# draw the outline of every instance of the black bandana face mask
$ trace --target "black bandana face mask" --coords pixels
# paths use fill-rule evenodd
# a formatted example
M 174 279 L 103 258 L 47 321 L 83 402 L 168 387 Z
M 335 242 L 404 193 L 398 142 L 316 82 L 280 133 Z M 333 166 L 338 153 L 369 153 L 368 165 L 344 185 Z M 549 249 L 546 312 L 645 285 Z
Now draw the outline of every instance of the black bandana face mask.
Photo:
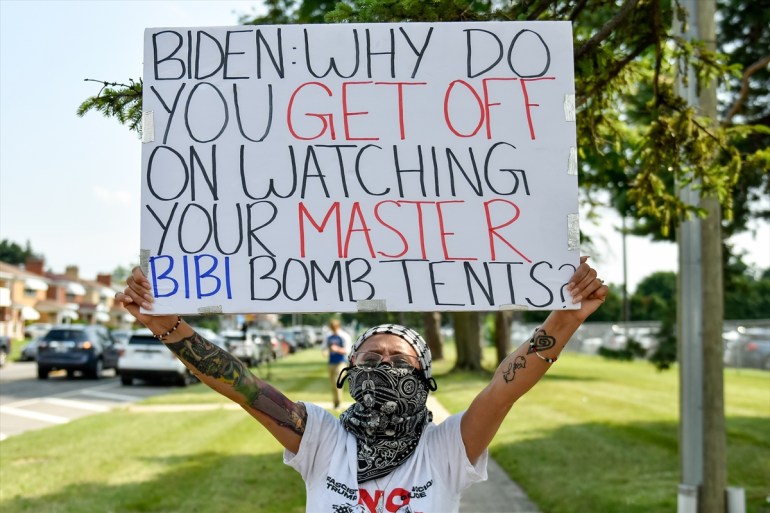
M 342 385 L 346 377 L 350 379 L 350 394 L 357 402 L 340 415 L 340 419 L 345 429 L 356 436 L 358 452 L 358 481 L 363 482 L 389 474 L 412 454 L 416 448 L 425 425 L 433 419 L 426 406 L 429 387 L 420 370 L 396 369 L 385 362 L 372 369 L 350 367 L 340 375 L 338 386 Z

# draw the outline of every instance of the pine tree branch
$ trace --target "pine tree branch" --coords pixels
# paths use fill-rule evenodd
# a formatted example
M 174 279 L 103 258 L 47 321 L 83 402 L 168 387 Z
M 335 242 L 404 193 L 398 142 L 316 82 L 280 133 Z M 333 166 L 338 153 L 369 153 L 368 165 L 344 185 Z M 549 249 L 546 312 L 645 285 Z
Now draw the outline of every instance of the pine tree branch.
M 575 51 L 575 60 L 579 59 L 599 46 L 599 44 L 610 36 L 614 31 L 631 13 L 640 0 L 628 0 L 621 8 L 616 15 L 603 26 L 602 29 L 593 36 Z
M 738 97 L 728 113 L 722 124 L 725 125 L 729 125 L 733 117 L 739 112 L 748 96 L 749 90 L 749 81 L 751 76 L 769 64 L 770 64 L 770 55 L 766 55 L 749 66 L 743 74 L 741 89 Z

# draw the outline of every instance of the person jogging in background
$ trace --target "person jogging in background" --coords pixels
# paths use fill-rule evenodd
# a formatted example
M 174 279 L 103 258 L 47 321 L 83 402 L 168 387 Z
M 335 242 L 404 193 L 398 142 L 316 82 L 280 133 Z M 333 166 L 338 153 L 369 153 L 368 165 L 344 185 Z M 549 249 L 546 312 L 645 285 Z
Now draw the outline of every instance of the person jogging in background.
M 604 302 L 609 290 L 583 258 L 565 288 L 579 309 L 553 311 L 533 335 L 501 362 L 487 386 L 474 398 L 465 411 L 450 416 L 439 424 L 434 424 L 425 400 L 437 387 L 431 368 L 431 352 L 422 337 L 411 328 L 390 324 L 376 326 L 364 332 L 353 345 L 349 364 L 337 379 L 340 387 L 347 379 L 354 403 L 338 417 L 316 404 L 294 401 L 252 373 L 242 361 L 200 336 L 178 315 L 149 315 L 139 309 L 152 310 L 151 285 L 139 267 L 134 269 L 124 292 L 116 294 L 116 299 L 189 367 L 202 382 L 232 400 L 263 425 L 285 448 L 283 461 L 298 471 L 306 484 L 306 512 L 315 513 L 458 513 L 461 493 L 475 482 L 485 480 L 489 445 L 507 416 L 515 414 L 514 403 L 532 388 L 553 365 L 576 330 Z M 526 423 L 528 419 L 517 416 L 517 422 Z
M 337 381 L 338 377 L 348 362 L 348 353 L 350 352 L 351 342 L 350 336 L 343 330 L 339 319 L 335 318 L 329 321 L 329 326 L 331 333 L 326 337 L 324 347 L 328 354 L 328 370 L 332 393 L 333 405 L 335 410 L 339 409 L 341 402 L 341 390 L 337 385 Z

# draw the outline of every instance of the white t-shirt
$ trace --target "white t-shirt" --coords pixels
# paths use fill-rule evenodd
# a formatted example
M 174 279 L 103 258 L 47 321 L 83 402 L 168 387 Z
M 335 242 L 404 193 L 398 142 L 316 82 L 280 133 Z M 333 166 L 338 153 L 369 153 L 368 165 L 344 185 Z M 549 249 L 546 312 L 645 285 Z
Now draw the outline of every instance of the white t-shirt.
M 485 450 L 474 467 L 466 455 L 460 432 L 461 413 L 449 417 L 439 425 L 431 424 L 426 426 L 415 452 L 391 474 L 365 482 L 360 487 L 357 481 L 357 449 L 356 438 L 346 431 L 338 419 L 318 405 L 305 403 L 308 416 L 306 427 L 297 453 L 284 451 L 284 462 L 297 470 L 305 481 L 307 498 L 306 513 L 375 513 L 378 501 L 384 499 L 383 513 L 458 513 L 461 492 L 475 482 L 486 480 L 488 454 Z

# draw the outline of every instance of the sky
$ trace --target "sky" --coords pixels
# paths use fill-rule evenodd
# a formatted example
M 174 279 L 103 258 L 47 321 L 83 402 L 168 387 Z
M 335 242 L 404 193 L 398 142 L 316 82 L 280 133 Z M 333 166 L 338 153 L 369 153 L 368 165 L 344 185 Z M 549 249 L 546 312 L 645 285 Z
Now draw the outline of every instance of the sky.
M 118 123 L 93 112 L 80 119 L 75 113 L 81 101 L 99 92 L 100 84 L 85 79 L 127 83 L 128 79 L 142 77 L 143 30 L 148 27 L 235 26 L 240 14 L 254 14 L 257 1 L 66 1 L 0 0 L 0 237 L 24 246 L 29 241 L 33 250 L 45 256 L 47 269 L 61 273 L 70 265 L 78 265 L 81 278 L 94 279 L 99 273 L 110 273 L 118 266 L 128 267 L 139 262 L 141 143 L 137 135 Z M 595 226 L 581 216 L 581 228 L 596 241 L 589 254 L 605 281 L 618 284 L 623 280 L 623 248 L 619 218 L 608 211 Z M 643 238 L 629 237 L 626 244 L 626 267 L 630 292 L 642 278 L 656 271 L 675 271 L 677 266 L 677 245 L 651 242 Z M 770 268 L 770 224 L 755 222 L 751 232 L 730 241 L 747 253 L 745 261 L 762 269 Z

